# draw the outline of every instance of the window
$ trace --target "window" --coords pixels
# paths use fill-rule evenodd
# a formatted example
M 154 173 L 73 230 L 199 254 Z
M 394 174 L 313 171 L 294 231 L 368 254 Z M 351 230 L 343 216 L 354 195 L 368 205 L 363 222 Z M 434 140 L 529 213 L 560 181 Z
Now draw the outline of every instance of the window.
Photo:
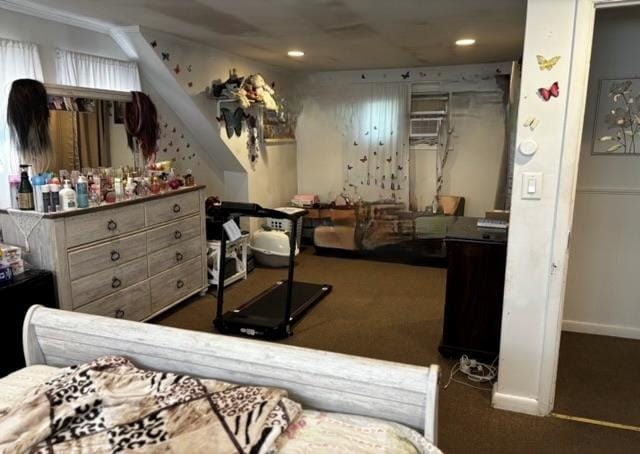
M 68 50 L 56 49 L 56 66 L 57 82 L 62 85 L 67 85 L 98 89 L 120 91 L 139 91 L 141 86 L 137 63 L 73 52 Z
M 409 137 L 411 146 L 422 145 L 427 145 L 432 146 L 437 144 L 440 134 L 441 128 L 446 121 L 448 116 L 449 104 L 449 94 L 432 94 L 412 93 L 411 97 L 411 101 L 409 125 Z

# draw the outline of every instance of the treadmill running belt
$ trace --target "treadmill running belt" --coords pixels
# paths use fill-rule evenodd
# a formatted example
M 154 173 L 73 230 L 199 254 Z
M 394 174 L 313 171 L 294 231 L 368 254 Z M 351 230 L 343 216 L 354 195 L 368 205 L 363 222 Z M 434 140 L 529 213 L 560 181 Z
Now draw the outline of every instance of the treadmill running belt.
M 282 281 L 253 298 L 234 311 L 229 311 L 223 315 L 223 326 L 217 326 L 221 331 L 225 332 L 272 338 L 288 337 L 287 324 L 284 319 L 287 289 L 286 281 Z M 326 284 L 317 284 L 293 281 L 291 315 L 291 325 L 295 324 L 304 314 L 308 310 L 330 292 L 332 287 Z

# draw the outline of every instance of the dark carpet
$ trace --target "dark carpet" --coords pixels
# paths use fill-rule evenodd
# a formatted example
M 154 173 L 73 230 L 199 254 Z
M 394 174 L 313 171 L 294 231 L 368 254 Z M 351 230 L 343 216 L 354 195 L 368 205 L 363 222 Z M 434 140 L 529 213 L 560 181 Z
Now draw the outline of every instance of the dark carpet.
M 627 425 L 640 426 L 640 341 L 636 340 L 568 332 L 562 333 L 555 405 L 554 412 L 607 421 Z
M 307 250 L 299 257 L 295 280 L 333 284 L 335 290 L 322 301 L 295 327 L 293 336 L 280 342 L 293 345 L 419 365 L 440 364 L 442 368 L 442 385 L 448 379 L 451 363 L 438 355 L 437 347 L 441 336 L 446 273 L 445 269 L 422 267 L 344 258 L 318 257 Z M 549 417 L 541 418 L 493 409 L 490 405 L 490 393 L 453 383 L 449 388 L 440 392 L 438 445 L 446 453 L 619 453 L 640 452 L 640 433 L 596 426 Z M 155 319 L 154 323 L 212 333 L 216 299 L 211 295 L 190 300 Z M 228 287 L 225 292 L 225 310 L 236 307 L 287 275 L 284 270 L 258 268 L 245 280 Z M 584 377 L 559 374 L 559 388 L 571 387 L 576 380 L 583 382 Z M 630 396 L 638 403 L 640 392 Z M 608 403 L 604 394 L 598 403 Z M 568 342 L 563 336 L 563 353 Z M 587 392 L 585 401 L 592 396 Z

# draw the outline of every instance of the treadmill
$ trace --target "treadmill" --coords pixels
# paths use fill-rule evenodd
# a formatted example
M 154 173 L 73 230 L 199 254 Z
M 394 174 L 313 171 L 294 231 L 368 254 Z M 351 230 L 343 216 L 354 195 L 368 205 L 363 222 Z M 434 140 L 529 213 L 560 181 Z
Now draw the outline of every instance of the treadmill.
M 218 273 L 216 317 L 213 324 L 220 333 L 249 336 L 272 340 L 283 339 L 293 334 L 292 328 L 311 308 L 331 292 L 332 286 L 328 284 L 319 284 L 294 281 L 295 256 L 297 247 L 297 236 L 298 220 L 308 212 L 304 210 L 291 214 L 276 210 L 263 208 L 259 204 L 230 202 L 224 202 L 208 207 L 207 214 L 223 223 L 241 216 L 250 217 L 285 219 L 291 221 L 290 241 L 289 245 L 290 249 L 287 279 L 279 281 L 274 285 L 234 310 L 223 313 L 224 297 L 224 284 L 227 236 L 224 228 L 220 228 L 220 268 Z

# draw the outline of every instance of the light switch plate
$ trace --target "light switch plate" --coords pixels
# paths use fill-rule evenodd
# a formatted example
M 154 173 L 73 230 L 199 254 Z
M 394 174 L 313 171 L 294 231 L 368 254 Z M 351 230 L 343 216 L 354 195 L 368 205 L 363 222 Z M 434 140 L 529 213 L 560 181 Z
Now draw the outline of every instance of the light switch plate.
M 521 199 L 537 200 L 541 199 L 542 194 L 543 176 L 542 172 L 523 172 L 522 178 Z

